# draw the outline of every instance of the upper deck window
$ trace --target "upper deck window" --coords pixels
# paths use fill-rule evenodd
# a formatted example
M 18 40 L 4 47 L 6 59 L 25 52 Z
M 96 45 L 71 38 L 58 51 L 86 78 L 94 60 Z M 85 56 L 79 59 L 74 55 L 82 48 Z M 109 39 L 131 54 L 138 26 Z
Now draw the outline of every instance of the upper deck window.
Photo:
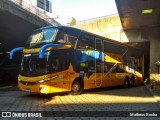
M 95 48 L 95 36 L 87 34 L 88 33 L 82 33 L 80 38 L 77 44 L 77 49 L 90 49 L 94 50 Z
M 52 42 L 55 40 L 55 36 L 56 36 L 58 30 L 55 28 L 49 28 L 45 29 L 42 29 L 37 31 L 32 34 L 31 35 L 28 40 L 26 46 L 27 47 L 31 48 L 32 47 L 36 47 L 34 46 L 38 47 L 40 45 Z
M 75 36 L 73 36 L 71 35 L 61 31 L 58 36 L 56 42 L 64 44 L 68 44 L 73 46 L 71 47 L 74 47 L 76 42 L 78 38 Z

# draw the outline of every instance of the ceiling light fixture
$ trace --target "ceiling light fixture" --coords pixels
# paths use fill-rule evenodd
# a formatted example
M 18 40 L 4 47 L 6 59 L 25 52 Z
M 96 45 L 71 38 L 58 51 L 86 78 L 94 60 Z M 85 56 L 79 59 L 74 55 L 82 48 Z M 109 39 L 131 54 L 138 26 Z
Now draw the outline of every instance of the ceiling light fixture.
M 142 10 L 142 14 L 149 14 L 153 12 L 153 10 L 151 9 L 144 9 L 146 10 Z

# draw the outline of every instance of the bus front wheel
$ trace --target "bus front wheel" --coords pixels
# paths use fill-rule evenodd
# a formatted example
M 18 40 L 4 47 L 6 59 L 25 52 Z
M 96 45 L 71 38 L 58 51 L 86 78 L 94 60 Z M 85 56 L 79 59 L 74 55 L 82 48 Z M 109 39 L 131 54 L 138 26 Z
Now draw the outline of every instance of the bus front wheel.
M 71 92 L 72 95 L 78 95 L 82 93 L 83 89 L 83 84 L 81 80 L 75 80 L 72 85 Z

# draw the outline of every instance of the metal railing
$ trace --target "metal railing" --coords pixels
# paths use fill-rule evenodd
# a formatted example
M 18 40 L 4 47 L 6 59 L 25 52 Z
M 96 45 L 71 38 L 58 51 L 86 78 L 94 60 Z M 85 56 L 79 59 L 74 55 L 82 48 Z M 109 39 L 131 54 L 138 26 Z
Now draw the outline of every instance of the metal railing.
M 46 14 L 45 10 L 44 12 L 40 10 L 31 4 L 30 4 L 26 2 L 24 1 L 26 0 L 11 0 L 9 1 L 13 2 L 22 8 L 28 11 L 41 18 L 42 19 L 43 19 L 47 22 L 51 23 L 49 19 L 50 17 Z

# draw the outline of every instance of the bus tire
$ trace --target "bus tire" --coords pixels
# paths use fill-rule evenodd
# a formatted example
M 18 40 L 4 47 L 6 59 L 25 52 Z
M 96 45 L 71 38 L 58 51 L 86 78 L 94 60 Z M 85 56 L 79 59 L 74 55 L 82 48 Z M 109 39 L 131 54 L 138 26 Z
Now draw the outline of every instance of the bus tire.
M 130 78 L 129 87 L 133 87 L 135 83 L 135 77 L 133 76 Z
M 123 84 L 124 88 L 128 88 L 130 85 L 129 77 L 127 75 L 124 80 L 124 86 Z
M 71 88 L 71 94 L 73 95 L 77 95 L 81 94 L 84 88 L 83 85 L 83 80 L 79 78 L 79 79 L 74 80 L 74 81 Z

